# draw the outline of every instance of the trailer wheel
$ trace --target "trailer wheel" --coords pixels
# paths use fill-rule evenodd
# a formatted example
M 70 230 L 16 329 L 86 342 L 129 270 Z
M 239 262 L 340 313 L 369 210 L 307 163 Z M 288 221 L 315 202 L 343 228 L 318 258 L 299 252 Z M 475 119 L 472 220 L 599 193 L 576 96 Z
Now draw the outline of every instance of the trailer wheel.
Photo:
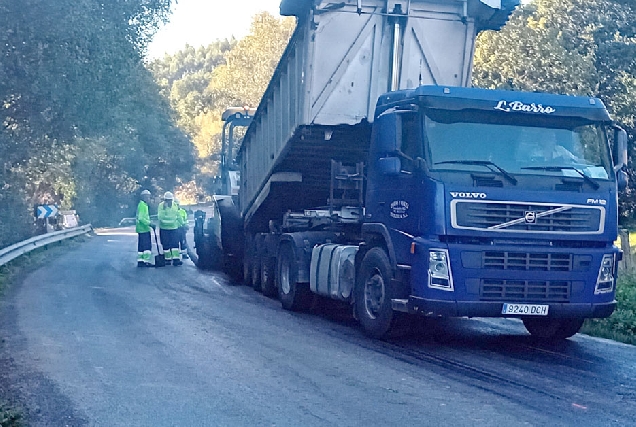
M 251 286 L 252 282 L 251 275 L 251 271 L 252 267 L 251 265 L 254 252 L 254 247 L 253 249 L 254 242 L 252 236 L 247 236 L 245 246 L 245 254 L 243 260 L 243 283 L 248 286 Z
M 277 288 L 275 280 L 276 260 L 264 254 L 261 257 L 261 266 L 260 270 L 261 274 L 261 289 L 264 295 L 271 297 L 275 296 L 277 293 Z
M 258 292 L 262 292 L 261 281 L 261 260 L 262 256 L 259 245 L 255 244 L 256 247 L 251 261 L 251 285 L 254 290 Z
M 223 255 L 223 271 L 233 280 L 232 285 L 240 285 L 243 281 L 243 265 L 242 260 L 233 256 Z
M 291 245 L 287 243 L 280 246 L 277 265 L 277 275 L 276 279 L 279 297 L 284 309 L 294 311 L 306 311 L 310 307 L 312 300 L 312 295 L 308 283 L 297 283 L 298 271 L 298 266 L 294 251 Z
M 369 250 L 364 257 L 360 267 L 355 290 L 355 306 L 358 319 L 366 334 L 374 338 L 380 339 L 386 337 L 391 331 L 398 316 L 392 309 L 393 290 L 391 285 L 392 271 L 389 259 L 383 248 L 376 247 Z
M 245 285 L 250 286 L 251 286 L 251 267 L 250 254 L 248 251 L 243 261 L 243 281 Z
M 579 318 L 569 319 L 556 319 L 534 318 L 523 318 L 522 320 L 525 327 L 532 336 L 542 340 L 553 341 L 563 340 L 569 338 L 578 333 L 584 322 L 584 319 Z

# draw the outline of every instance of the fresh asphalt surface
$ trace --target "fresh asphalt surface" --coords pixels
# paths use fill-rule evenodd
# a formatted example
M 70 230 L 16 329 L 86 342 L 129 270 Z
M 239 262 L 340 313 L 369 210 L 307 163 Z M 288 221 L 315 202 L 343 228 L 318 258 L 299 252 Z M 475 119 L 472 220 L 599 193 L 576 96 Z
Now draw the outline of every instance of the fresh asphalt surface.
M 384 343 L 366 338 L 344 308 L 334 305 L 305 314 L 285 312 L 276 300 L 269 299 L 244 286 L 233 285 L 223 274 L 198 271 L 192 263 L 161 269 L 138 269 L 135 265 L 135 235 L 129 228 L 100 232 L 25 277 L 8 291 L 0 308 L 0 389 L 24 408 L 30 424 L 46 426 L 81 425 L 110 426 L 388 426 L 577 425 L 581 426 L 636 425 L 636 348 L 579 335 L 558 345 L 540 345 L 527 335 L 520 322 L 512 320 L 451 320 L 443 322 L 423 322 L 416 333 Z

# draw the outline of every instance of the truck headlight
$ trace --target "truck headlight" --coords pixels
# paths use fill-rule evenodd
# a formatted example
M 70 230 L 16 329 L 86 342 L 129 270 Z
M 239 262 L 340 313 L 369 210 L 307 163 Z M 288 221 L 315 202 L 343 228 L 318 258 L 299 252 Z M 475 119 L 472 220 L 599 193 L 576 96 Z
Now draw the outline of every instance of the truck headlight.
M 446 250 L 429 250 L 429 280 L 428 287 L 448 291 L 454 291 L 448 253 Z
M 612 292 L 614 288 L 615 276 L 615 256 L 612 254 L 605 254 L 603 257 L 598 276 L 597 281 L 595 288 L 595 294 L 601 294 L 605 293 Z

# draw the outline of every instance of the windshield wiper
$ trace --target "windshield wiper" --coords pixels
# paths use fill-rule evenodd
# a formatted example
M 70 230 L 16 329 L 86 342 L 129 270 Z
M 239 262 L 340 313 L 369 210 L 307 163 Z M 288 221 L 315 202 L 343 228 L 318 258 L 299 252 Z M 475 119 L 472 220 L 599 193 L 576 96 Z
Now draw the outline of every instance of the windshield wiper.
M 577 168 L 572 166 L 531 166 L 529 167 L 523 167 L 520 169 L 531 170 L 536 170 L 551 171 L 556 172 L 564 170 L 572 170 L 576 172 L 591 186 L 596 190 L 600 188 L 600 186 L 595 180 L 584 173 L 584 172 Z
M 450 160 L 448 161 L 443 161 L 434 163 L 434 165 L 445 164 L 452 164 L 475 165 L 482 166 L 486 167 L 492 171 L 493 166 L 497 170 L 510 182 L 514 185 L 518 183 L 517 179 L 508 172 L 493 162 L 484 160 Z

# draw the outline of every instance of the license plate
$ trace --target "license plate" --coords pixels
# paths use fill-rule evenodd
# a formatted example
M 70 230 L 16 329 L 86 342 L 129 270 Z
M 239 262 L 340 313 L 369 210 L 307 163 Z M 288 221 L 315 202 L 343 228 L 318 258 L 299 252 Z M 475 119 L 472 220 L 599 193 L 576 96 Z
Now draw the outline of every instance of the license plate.
M 503 303 L 502 314 L 513 315 L 536 316 L 547 316 L 549 307 L 548 305 L 521 304 Z

